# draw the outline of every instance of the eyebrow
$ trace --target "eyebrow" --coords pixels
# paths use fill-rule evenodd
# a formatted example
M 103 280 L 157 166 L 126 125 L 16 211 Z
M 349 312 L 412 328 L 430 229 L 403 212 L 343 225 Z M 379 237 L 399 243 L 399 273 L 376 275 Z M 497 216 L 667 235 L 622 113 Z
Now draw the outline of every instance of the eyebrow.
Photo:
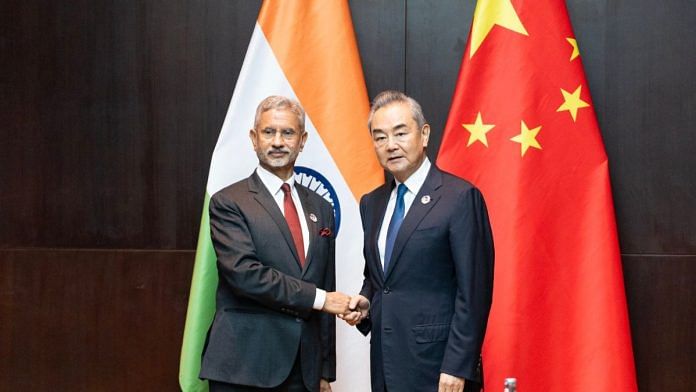
M 270 126 L 264 128 L 261 130 L 269 130 L 274 131 L 278 130 L 283 131 L 295 131 L 295 132 L 297 131 L 293 128 L 292 127 L 282 128 L 277 129 Z
M 401 123 L 399 124 L 398 124 L 391 129 L 394 131 L 399 130 L 405 128 L 407 128 L 407 126 L 405 123 Z M 372 133 L 379 132 L 385 133 L 385 131 L 379 128 L 373 128 Z

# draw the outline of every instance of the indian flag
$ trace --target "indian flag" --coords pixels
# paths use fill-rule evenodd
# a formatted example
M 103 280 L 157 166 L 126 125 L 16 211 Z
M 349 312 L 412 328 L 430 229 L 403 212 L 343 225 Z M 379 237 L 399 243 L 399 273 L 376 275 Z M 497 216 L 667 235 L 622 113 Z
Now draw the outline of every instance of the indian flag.
M 376 159 L 366 125 L 369 107 L 365 85 L 347 1 L 287 1 L 264 1 L 246 55 L 217 144 L 212 157 L 202 215 L 181 354 L 179 380 L 183 391 L 208 391 L 207 383 L 198 379 L 202 351 L 206 334 L 214 316 L 217 279 L 216 258 L 210 236 L 208 209 L 209 198 L 219 190 L 250 175 L 259 163 L 247 134 L 253 126 L 255 110 L 259 102 L 269 95 L 281 95 L 297 99 L 306 110 L 308 140 L 296 163 L 296 179 L 333 204 L 337 219 L 336 262 L 337 290 L 353 295 L 361 288 L 363 266 L 361 225 L 358 204 L 360 196 L 384 182 L 383 172 Z M 338 319 L 337 326 L 337 382 L 332 385 L 334 391 L 369 391 L 369 342 L 353 328 Z

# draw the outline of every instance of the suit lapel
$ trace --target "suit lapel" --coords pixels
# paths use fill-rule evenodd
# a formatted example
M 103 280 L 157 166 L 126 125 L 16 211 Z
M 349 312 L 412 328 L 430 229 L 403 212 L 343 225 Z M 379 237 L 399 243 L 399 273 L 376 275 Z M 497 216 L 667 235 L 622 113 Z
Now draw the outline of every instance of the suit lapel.
M 249 178 L 249 191 L 255 194 L 254 196 L 255 200 L 264 208 L 275 222 L 282 234 L 296 261 L 296 265 L 299 270 L 299 259 L 289 227 L 275 200 L 268 190 L 263 184 L 255 171 Z
M 422 220 L 432 208 L 439 201 L 440 195 L 437 189 L 441 187 L 442 175 L 433 164 L 420 190 L 416 196 L 405 217 L 395 240 L 391 261 L 385 275 L 385 280 L 387 279 L 399 260 L 399 256 L 408 240 L 411 236 Z M 430 200 L 423 203 L 425 197 Z
M 308 191 L 305 187 L 300 186 L 296 183 L 295 187 L 296 187 L 301 202 L 305 220 L 307 224 L 309 238 L 305 238 L 304 241 L 309 241 L 307 255 L 306 253 L 305 264 L 303 270 L 303 275 L 308 269 L 312 261 L 313 248 L 316 243 L 316 237 L 319 233 L 317 218 L 319 211 L 317 207 L 308 196 Z M 314 219 L 310 218 L 314 215 Z
M 379 275 L 384 280 L 384 273 L 379 252 L 378 244 L 382 223 L 384 219 L 390 195 L 396 183 L 392 180 L 390 183 L 384 185 L 378 194 L 375 195 L 374 213 L 372 215 L 372 220 L 371 225 L 372 235 L 367 237 L 372 239 L 375 242 L 368 244 L 372 257 L 372 259 L 376 261 L 377 269 L 383 273 Z

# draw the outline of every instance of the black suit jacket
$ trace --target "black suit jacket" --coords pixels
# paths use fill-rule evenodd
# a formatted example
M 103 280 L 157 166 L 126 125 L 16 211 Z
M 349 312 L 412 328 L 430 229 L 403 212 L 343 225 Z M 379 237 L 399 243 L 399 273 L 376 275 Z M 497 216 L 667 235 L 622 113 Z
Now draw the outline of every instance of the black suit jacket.
M 273 198 L 255 172 L 249 178 L 224 188 L 211 197 L 209 209 L 212 241 L 216 252 L 219 280 L 216 298 L 216 312 L 203 353 L 200 378 L 224 382 L 261 387 L 274 387 L 286 380 L 300 348 L 303 378 L 308 390 L 318 390 L 319 379 L 335 380 L 335 317 L 312 309 L 317 287 L 329 291 L 335 291 L 334 233 L 334 215 L 330 204 L 303 186 L 296 184 L 309 230 L 309 246 L 304 269 L 300 267 L 293 240 L 285 219 Z
M 389 391 L 437 391 L 440 372 L 466 378 L 470 388 L 481 382 L 480 353 L 491 303 L 494 260 L 493 241 L 484 200 L 480 192 L 468 182 L 439 170 L 433 164 L 423 185 L 406 215 L 395 241 L 391 262 L 386 272 L 382 270 L 377 243 L 388 200 L 394 185 L 393 180 L 361 198 L 360 208 L 364 232 L 365 277 L 361 293 L 371 301 L 370 317 L 359 324 L 358 328 L 365 334 L 371 331 L 371 379 L 373 391 L 383 391 L 385 384 Z

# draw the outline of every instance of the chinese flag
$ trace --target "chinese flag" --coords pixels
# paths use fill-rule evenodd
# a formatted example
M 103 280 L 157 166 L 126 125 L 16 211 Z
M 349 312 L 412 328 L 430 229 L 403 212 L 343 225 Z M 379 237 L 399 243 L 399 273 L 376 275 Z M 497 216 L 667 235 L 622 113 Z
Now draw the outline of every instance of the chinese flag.
M 493 302 L 483 349 L 483 362 L 486 391 L 503 390 L 504 377 L 515 377 L 520 391 L 624 392 L 637 390 L 628 318 L 608 170 L 608 164 L 576 41 L 563 1 L 478 0 L 470 34 L 437 162 L 441 168 L 471 181 L 479 187 L 486 198 L 494 234 L 496 257 Z

